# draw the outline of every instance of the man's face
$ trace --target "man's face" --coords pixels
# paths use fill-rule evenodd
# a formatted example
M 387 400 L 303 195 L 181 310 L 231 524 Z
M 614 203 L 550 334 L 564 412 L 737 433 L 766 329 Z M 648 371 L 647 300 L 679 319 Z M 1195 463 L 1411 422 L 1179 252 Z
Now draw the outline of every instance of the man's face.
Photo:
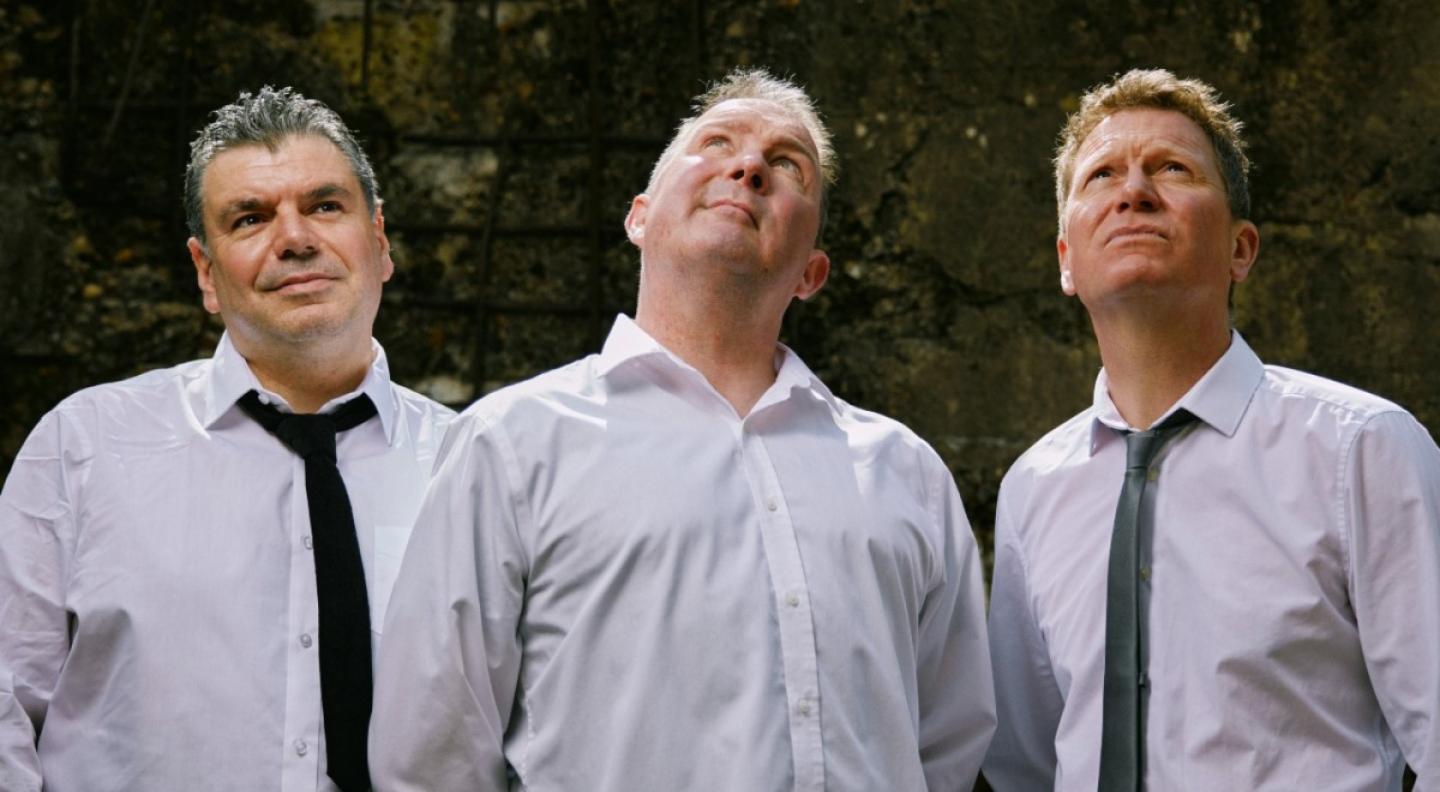
M 649 193 L 636 197 L 625 223 L 629 237 L 641 250 L 645 266 L 714 268 L 716 276 L 738 276 L 776 283 L 786 302 L 793 296 L 808 297 L 822 285 L 828 270 L 828 256 L 814 248 L 820 217 L 822 181 L 815 144 L 803 124 L 777 104 L 759 100 L 739 99 L 722 102 L 704 114 L 681 144 L 677 155 L 658 176 Z
M 323 136 L 289 136 L 273 151 L 262 145 L 245 145 L 223 151 L 214 158 L 203 175 L 202 190 L 207 246 L 192 238 L 188 243 L 206 309 L 220 314 L 232 335 L 254 353 L 337 337 L 368 345 L 383 283 L 391 277 L 393 267 L 379 207 L 372 218 L 350 164 L 340 150 Z
M 1251 222 L 1233 219 L 1212 144 L 1199 126 L 1180 112 L 1157 109 L 1134 109 L 1117 112 L 1098 124 L 1078 149 L 1061 234 L 1057 242 L 1063 291 L 1078 296 L 1092 313 L 1130 301 L 1160 298 L 1159 303 L 1174 305 L 1173 297 L 1206 310 L 1227 311 L 1230 284 L 1244 280 L 1258 250 L 1258 233 Z

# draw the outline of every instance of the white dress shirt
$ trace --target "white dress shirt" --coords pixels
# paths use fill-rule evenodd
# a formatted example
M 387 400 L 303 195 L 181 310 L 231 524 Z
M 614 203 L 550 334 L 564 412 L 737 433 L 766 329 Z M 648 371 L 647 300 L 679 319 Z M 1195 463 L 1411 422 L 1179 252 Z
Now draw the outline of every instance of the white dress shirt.
M 0 790 L 38 790 L 42 768 L 45 792 L 214 790 L 305 792 L 334 789 L 325 774 L 320 684 L 317 592 L 302 461 L 235 406 L 237 399 L 252 388 L 285 410 L 282 399 L 265 391 L 226 336 L 213 357 L 78 392 L 45 416 L 20 451 L 0 497 Z M 376 633 L 450 410 L 391 382 L 384 352 L 375 344 L 375 360 L 359 389 L 375 403 L 379 417 L 338 436 L 338 464 L 350 492 Z M 325 405 L 325 411 L 354 396 L 352 392 Z
M 1201 419 L 1169 443 L 1150 472 L 1154 532 L 1142 545 L 1142 595 L 1148 596 L 1148 712 L 1145 735 L 1148 790 L 1399 790 L 1405 760 L 1418 771 L 1421 790 L 1440 786 L 1440 453 L 1424 428 L 1399 407 L 1370 394 L 1302 372 L 1265 365 L 1236 333 L 1226 354 L 1176 405 Z M 999 704 L 999 730 L 984 768 L 996 790 L 1096 790 L 1102 718 L 1108 548 L 1126 460 L 1125 423 L 1111 401 L 1102 371 L 1092 407 L 1050 433 L 1021 457 L 1003 480 L 998 509 L 990 630 Z
M 518 790 L 549 792 L 848 790 L 969 790 L 993 730 L 993 694 L 983 616 L 983 583 L 977 549 L 950 473 L 932 449 L 902 425 L 839 401 L 788 349 L 777 349 L 777 379 L 743 420 L 702 376 L 621 315 L 601 353 L 489 396 L 466 411 L 451 428 L 395 591 L 379 668 L 370 752 L 377 790 Z

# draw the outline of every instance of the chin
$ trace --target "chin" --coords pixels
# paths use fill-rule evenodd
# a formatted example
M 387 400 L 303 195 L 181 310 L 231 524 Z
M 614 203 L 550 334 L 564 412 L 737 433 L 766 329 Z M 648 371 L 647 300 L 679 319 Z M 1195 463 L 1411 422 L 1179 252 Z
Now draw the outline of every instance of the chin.
M 294 342 L 317 341 L 347 334 L 354 326 L 353 317 L 343 316 L 333 311 L 304 311 L 299 315 L 292 315 L 273 325 L 272 329 L 275 335 L 285 337 Z

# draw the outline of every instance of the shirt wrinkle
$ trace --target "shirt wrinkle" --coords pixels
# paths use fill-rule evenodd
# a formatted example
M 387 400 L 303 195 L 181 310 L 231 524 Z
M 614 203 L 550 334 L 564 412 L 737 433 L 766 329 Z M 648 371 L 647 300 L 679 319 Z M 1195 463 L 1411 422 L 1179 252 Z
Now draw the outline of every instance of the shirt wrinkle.
M 1302 787 L 1388 791 L 1399 781 L 1404 744 L 1423 748 L 1411 761 L 1426 786 L 1440 742 L 1440 605 L 1432 595 L 1440 569 L 1440 450 L 1406 412 L 1379 397 L 1302 372 L 1262 364 L 1237 333 L 1225 354 L 1171 410 L 1188 409 L 1216 431 L 1195 431 L 1164 449 L 1146 493 L 1155 509 L 1149 561 L 1150 685 L 1146 772 L 1147 788 L 1287 790 Z M 1034 777 L 1056 777 L 1056 792 L 1091 792 L 1098 778 L 1108 546 L 1125 463 L 1102 371 L 1091 407 L 1051 432 L 1018 459 L 1001 486 L 997 542 L 1015 555 L 1010 575 L 997 565 L 990 625 L 1001 717 L 985 771 L 998 790 Z M 1007 632 L 1028 621 L 1043 644 L 1037 656 Z M 1065 691 L 1045 691 L 1046 679 L 1070 679 Z M 1055 758 L 1035 754 L 1049 743 Z
M 829 400 L 798 356 L 777 347 L 777 378 L 744 420 L 699 376 L 622 315 L 598 356 L 489 395 L 456 422 L 469 441 L 448 443 L 392 607 L 371 744 L 377 787 L 390 778 L 420 779 L 429 789 L 505 788 L 504 767 L 521 774 L 510 788 L 565 789 L 583 777 L 588 792 L 644 790 L 868 789 L 885 777 L 896 791 L 951 788 L 943 779 L 973 778 L 994 717 L 983 631 L 959 627 L 984 623 L 978 554 L 949 474 L 937 457 L 898 423 Z M 434 745 L 461 728 L 479 756 L 472 776 L 440 777 Z M 419 668 L 437 675 L 413 684 L 420 692 L 465 687 L 483 699 L 458 703 L 382 692 Z M 433 606 L 429 598 L 467 603 L 473 622 L 439 626 L 417 617 Z M 454 557 L 477 566 L 436 594 L 424 584 Z M 462 669 L 431 661 L 452 639 L 446 629 L 466 639 Z M 504 702 L 483 700 L 511 690 L 519 711 L 508 721 L 488 721 Z M 963 670 L 962 675 L 937 679 L 915 657 Z M 523 585 L 502 575 L 514 563 L 529 570 Z M 491 602 L 522 602 L 518 614 L 500 613 Z M 812 393 L 817 409 L 798 399 L 797 387 Z M 935 575 L 949 565 L 970 575 Z
M 12 722 L 6 694 L 0 691 L 0 767 L 43 769 L 46 792 L 104 792 L 128 788 L 334 792 L 325 774 L 318 662 L 318 610 L 303 463 L 258 426 L 229 408 L 258 382 L 225 336 L 213 357 L 82 390 L 51 411 L 27 440 L 0 496 L 0 646 L 0 677 L 17 680 L 14 695 L 35 718 L 40 737 L 24 737 L 29 723 Z M 389 382 L 383 352 L 378 345 L 363 387 L 397 426 L 391 443 L 379 422 L 345 434 L 336 451 L 351 499 L 371 607 L 372 640 L 377 644 L 386 602 L 450 410 Z M 26 513 L 25 504 L 50 501 L 65 507 L 50 523 Z M 53 540 L 31 535 L 49 527 Z

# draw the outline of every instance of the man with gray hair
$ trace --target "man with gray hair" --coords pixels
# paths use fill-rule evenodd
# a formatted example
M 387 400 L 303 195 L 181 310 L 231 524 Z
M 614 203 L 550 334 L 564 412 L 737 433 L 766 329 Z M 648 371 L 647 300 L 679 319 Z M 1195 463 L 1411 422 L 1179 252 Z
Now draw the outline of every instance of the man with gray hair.
M 757 70 L 736 72 L 699 98 L 625 218 L 625 231 L 640 251 L 641 278 L 635 319 L 619 316 L 601 353 L 488 396 L 459 417 L 449 433 L 396 588 L 380 664 L 370 752 L 379 790 L 717 790 L 957 790 L 971 787 L 994 724 L 979 556 L 952 478 L 937 454 L 906 427 L 837 399 L 778 337 L 787 305 L 815 294 L 828 276 L 829 259 L 816 245 L 825 191 L 835 172 L 829 135 L 802 89 Z
M 78 392 L 45 416 L 22 448 L 0 495 L 0 787 L 9 792 L 104 792 L 108 790 L 364 790 L 370 788 L 365 752 L 371 695 L 372 634 L 378 636 L 388 596 L 450 410 L 390 381 L 385 353 L 371 335 L 382 286 L 393 271 L 373 170 L 351 133 L 333 111 L 290 90 L 265 88 L 219 110 L 195 140 L 185 182 L 191 253 L 205 308 L 220 315 L 226 328 L 213 357 Z
M 1090 408 L 1048 434 L 1018 459 L 1001 484 L 990 627 L 1000 721 L 984 772 L 996 790 L 1399 790 L 1406 760 L 1418 772 L 1420 789 L 1440 789 L 1440 452 L 1425 429 L 1403 409 L 1374 395 L 1303 372 L 1263 364 L 1229 322 L 1229 291 L 1248 276 L 1259 249 L 1259 231 L 1251 220 L 1242 128 L 1211 86 L 1159 70 L 1134 70 L 1088 92 L 1062 133 L 1055 169 L 1060 224 L 1057 244 L 1061 289 L 1081 300 L 1090 315 L 1103 361 Z

